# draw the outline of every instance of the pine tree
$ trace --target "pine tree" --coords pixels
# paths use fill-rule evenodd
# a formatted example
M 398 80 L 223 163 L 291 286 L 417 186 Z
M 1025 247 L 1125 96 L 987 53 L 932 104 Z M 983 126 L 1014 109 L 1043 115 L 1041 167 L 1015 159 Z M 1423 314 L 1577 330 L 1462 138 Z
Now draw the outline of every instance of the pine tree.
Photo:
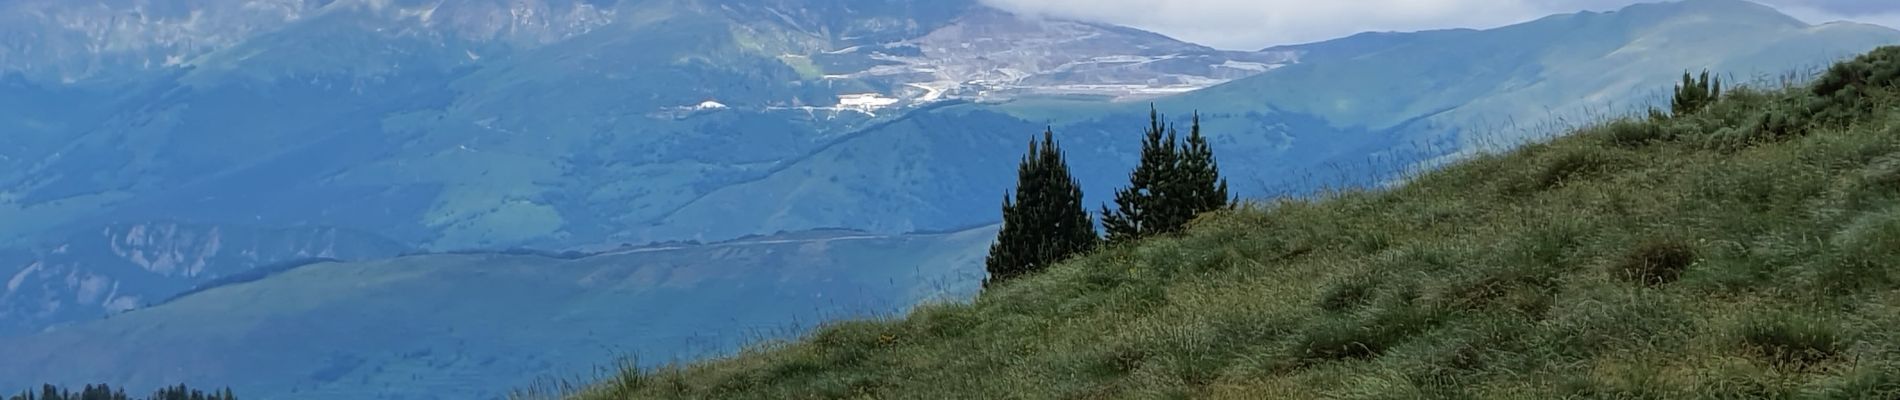
M 1709 100 L 1712 104 L 1715 101 L 1720 99 L 1723 91 L 1722 83 L 1721 83 L 1719 75 L 1715 77 L 1711 78 Z
M 1113 197 L 1118 209 L 1110 211 L 1105 204 L 1102 209 L 1104 226 L 1111 242 L 1124 242 L 1163 233 L 1180 212 L 1168 208 L 1173 205 L 1163 201 L 1169 188 L 1166 183 L 1174 179 L 1180 152 L 1173 129 L 1166 124 L 1156 108 L 1151 107 L 1150 122 L 1144 133 L 1139 164 L 1130 174 L 1130 186 L 1117 191 Z
M 1003 206 L 1003 227 L 992 247 L 986 265 L 990 277 L 984 281 L 985 287 L 1039 271 L 1075 255 L 1093 249 L 1098 241 L 1091 216 L 1082 204 L 1083 195 L 1079 185 L 1072 176 L 1059 146 L 1054 140 L 1052 131 L 1045 131 L 1040 143 L 1032 141 L 1028 152 L 1019 166 L 1018 186 L 1013 197 L 1006 195 Z
M 1700 84 L 1702 85 L 1702 101 L 1700 109 L 1705 109 L 1719 100 L 1723 91 L 1719 76 L 1712 75 L 1709 71 L 1704 70 Z
M 1220 176 L 1211 146 L 1201 128 L 1199 114 L 1195 115 L 1189 134 L 1183 144 L 1174 128 L 1166 126 L 1158 112 L 1151 109 L 1150 124 L 1144 137 L 1141 162 L 1130 175 L 1130 186 L 1117 191 L 1115 196 L 1116 210 L 1103 206 L 1103 220 L 1111 242 L 1125 242 L 1179 231 L 1198 214 L 1229 207 L 1231 202 L 1226 181 Z
M 1693 76 L 1689 72 L 1684 72 L 1682 78 L 1682 83 L 1677 86 L 1674 95 L 1672 99 L 1671 108 L 1672 115 L 1680 116 L 1686 115 L 1690 113 L 1694 103 L 1694 98 L 1693 90 L 1695 83 Z
M 1677 86 L 1672 103 L 1672 113 L 1677 116 L 1689 115 L 1698 112 L 1718 100 L 1721 95 L 1722 90 L 1719 78 L 1712 77 L 1709 71 L 1705 70 L 1697 77 L 1685 71 L 1681 84 Z
M 1221 176 L 1211 146 L 1201 131 L 1200 116 L 1195 113 L 1189 135 L 1183 147 L 1179 169 L 1179 182 L 1183 187 L 1177 190 L 1183 196 L 1184 206 L 1189 212 L 1188 217 L 1231 207 L 1233 202 L 1229 194 L 1227 180 Z

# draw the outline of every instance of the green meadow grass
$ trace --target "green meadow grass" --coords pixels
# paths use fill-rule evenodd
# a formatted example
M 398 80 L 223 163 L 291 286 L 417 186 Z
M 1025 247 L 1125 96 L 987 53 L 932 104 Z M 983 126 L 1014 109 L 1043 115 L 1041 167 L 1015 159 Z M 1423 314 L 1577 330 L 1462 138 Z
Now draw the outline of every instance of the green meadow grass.
M 838 322 L 796 341 L 764 343 L 731 358 L 625 373 L 569 396 L 576 399 L 691 398 L 719 399 L 1290 398 L 1408 399 L 1417 398 L 1749 398 L 1894 399 L 1900 389 L 1900 283 L 1893 270 L 1900 257 L 1900 119 L 1891 87 L 1840 103 L 1792 87 L 1784 90 L 1739 90 L 1705 112 L 1680 118 L 1616 120 L 1506 153 L 1477 156 L 1389 188 L 1337 193 L 1321 199 L 1269 201 L 1202 217 L 1184 234 L 1094 252 L 964 302 L 923 306 L 901 319 Z M 1802 107 L 1825 107 L 1815 118 L 1788 119 Z

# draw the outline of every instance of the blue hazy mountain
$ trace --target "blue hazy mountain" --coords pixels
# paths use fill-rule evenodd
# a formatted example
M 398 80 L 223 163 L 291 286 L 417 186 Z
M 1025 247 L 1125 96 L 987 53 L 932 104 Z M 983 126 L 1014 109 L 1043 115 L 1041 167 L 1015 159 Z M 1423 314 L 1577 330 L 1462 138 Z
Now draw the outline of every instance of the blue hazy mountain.
M 232 384 L 270 398 L 392 392 L 399 399 L 434 393 L 491 396 L 538 371 L 556 374 L 603 362 L 622 349 L 662 358 L 703 353 L 676 351 L 681 336 L 716 335 L 706 351 L 731 350 L 743 330 L 813 321 L 833 312 L 901 310 L 924 298 L 965 295 L 974 288 L 988 232 L 961 228 L 992 224 L 1028 136 L 1053 127 L 1094 202 L 1126 179 L 1150 102 L 1180 121 L 1198 109 L 1238 193 L 1251 197 L 1384 181 L 1399 168 L 1526 140 L 1596 116 L 1641 109 L 1687 70 L 1727 71 L 1739 82 L 1812 67 L 1900 40 L 1900 31 L 1848 23 L 1809 25 L 1752 2 L 1709 0 L 1636 6 L 1614 12 L 1559 15 L 1498 29 L 1369 34 L 1254 52 L 1220 51 L 1124 27 L 1016 16 L 969 1 L 424 0 L 0 0 L 0 240 L 0 276 L 18 280 L 23 294 L 0 297 L 0 316 L 21 335 L 0 337 L 0 375 L 79 384 L 105 380 L 145 386 L 179 380 L 209 386 Z M 265 250 L 172 258 L 207 262 L 199 274 L 163 274 L 112 247 L 128 228 L 164 224 Z M 407 250 L 619 248 L 617 243 L 681 242 L 640 251 L 572 260 L 532 256 L 430 255 L 376 261 L 304 264 L 333 232 L 345 253 L 319 257 L 365 260 Z M 635 277 L 655 270 L 714 274 L 686 285 Z M 161 359 L 190 359 L 203 370 L 166 369 Z M 812 296 L 868 293 L 841 304 Z M 100 349 L 68 358 L 46 350 Z
M 1473 147 L 1472 128 L 1549 119 L 1551 111 L 1628 105 L 1646 100 L 1680 70 L 1710 68 L 1744 75 L 1799 69 L 1895 40 L 1893 30 L 1853 24 L 1808 25 L 1751 2 L 1715 0 L 1640 6 L 1617 12 L 1557 16 L 1501 29 L 1378 34 L 1256 52 L 1218 51 L 1127 28 L 1016 17 L 969 2 L 835 1 L 719 2 L 715 1 L 325 2 L 228 0 L 179 3 L 208 10 L 190 24 L 169 23 L 163 7 L 140 10 L 145 25 L 72 33 L 44 19 L 79 19 L 126 2 L 10 2 L 13 38 L 70 38 L 39 46 L 13 45 L 0 59 L 9 89 L 0 102 L 30 104 L 0 123 L 22 132 L 2 151 L 0 217 L 19 222 L 0 228 L 0 240 L 17 243 L 64 230 L 159 218 L 269 226 L 337 226 L 381 234 L 425 248 L 558 247 L 609 241 L 717 240 L 787 230 L 840 226 L 888 233 L 989 223 L 1008 158 L 1023 137 L 1051 124 L 1095 154 L 1080 155 L 1099 194 L 1132 159 L 1126 125 L 1150 98 L 1177 114 L 1202 109 L 1224 146 L 1247 195 L 1287 185 L 1289 171 L 1363 162 L 1366 155 L 1414 145 L 1447 152 Z M 852 148 L 895 139 L 916 150 L 898 166 L 851 163 Z M 199 30 L 211 30 L 219 40 L 184 41 Z M 956 134 L 901 139 L 922 129 Z M 966 120 L 931 119 L 921 113 L 974 116 Z
M 19 143 L 4 150 L 0 218 L 17 222 L 0 229 L 0 241 L 17 242 L 56 232 L 127 220 L 158 218 L 271 226 L 340 225 L 434 248 L 589 245 L 616 236 L 639 239 L 693 239 L 648 231 L 678 209 L 720 188 L 760 178 L 928 103 L 1078 91 L 1130 96 L 1157 84 L 1179 92 L 1258 73 L 1284 56 L 1218 51 L 1131 29 L 1067 21 L 1026 20 L 965 1 L 358 1 L 170 1 L 173 7 L 132 7 L 146 2 L 15 1 L 0 9 L 10 26 L 0 55 L 10 89 L 0 102 L 77 105 L 63 112 L 0 114 L 0 127 L 20 127 Z
M 452 250 L 527 246 L 550 249 L 629 241 L 720 240 L 779 231 L 751 230 L 727 236 L 672 234 L 660 222 L 676 210 L 724 186 L 760 179 L 864 130 L 931 104 L 1082 91 L 1105 95 L 1142 95 L 1151 82 L 1179 91 L 1248 76 L 1285 57 L 1266 53 L 1223 52 L 1132 29 L 1070 21 L 1023 19 L 967 1 L 318 1 L 252 0 L 73 1 L 17 0 L 0 5 L 0 161 L 0 247 L 20 256 L 0 260 L 0 275 L 17 276 L 42 260 L 33 256 L 110 227 L 175 222 L 223 229 L 226 241 L 263 240 L 229 236 L 282 229 L 363 232 L 415 249 Z M 1 324 L 27 331 L 124 307 L 75 307 L 77 285 L 1 299 L 0 309 L 62 309 L 58 316 L 28 317 L 25 311 L 0 316 Z M 183 289 L 274 260 L 299 258 L 292 251 L 208 267 L 210 272 L 140 287 Z M 104 251 L 68 257 L 74 270 L 124 270 L 119 255 Z M 141 299 L 168 296 L 163 290 L 132 296 Z M 975 217 L 957 228 L 990 223 Z

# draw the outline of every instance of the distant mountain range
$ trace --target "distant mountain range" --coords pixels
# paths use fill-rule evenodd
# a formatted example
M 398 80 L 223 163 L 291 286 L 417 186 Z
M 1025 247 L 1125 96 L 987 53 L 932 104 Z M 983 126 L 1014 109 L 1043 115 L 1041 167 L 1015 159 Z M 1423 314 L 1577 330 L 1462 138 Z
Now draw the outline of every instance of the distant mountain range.
M 1258 73 L 1288 60 L 1286 53 L 1221 52 L 1137 30 L 1071 21 L 1021 19 L 968 1 L 317 1 L 269 0 L 59 1 L 23 0 L 0 3 L 0 126 L 0 235 L 0 276 L 22 278 L 1 300 L 0 332 L 33 330 L 122 311 L 255 266 L 314 256 L 299 247 L 271 248 L 239 259 L 217 254 L 202 273 L 165 277 L 165 283 L 138 282 L 124 255 L 104 250 L 101 230 L 180 223 L 197 233 L 218 232 L 227 242 L 270 241 L 266 230 L 353 232 L 413 249 L 452 250 L 527 246 L 554 249 L 621 241 L 723 240 L 778 231 L 746 230 L 723 236 L 669 233 L 659 219 L 720 188 L 765 177 L 861 130 L 934 105 L 1076 92 L 1106 98 L 1147 97 L 1199 88 Z M 334 257 L 360 261 L 396 253 L 378 245 L 376 252 L 341 252 Z M 92 294 L 98 281 L 148 289 Z M 979 216 L 932 229 L 960 228 L 993 222 Z M 875 228 L 875 224 L 843 224 L 837 228 Z
M 967 1 L 919 2 L 810 0 L 792 1 L 231 1 L 144 2 L 20 1 L 0 7 L 0 18 L 19 21 L 0 44 L 0 69 L 13 73 L 0 103 L 22 105 L 22 111 L 0 122 L 22 132 L 4 146 L 0 217 L 19 222 L 0 229 L 0 240 L 16 242 L 109 223 L 156 218 L 269 226 L 323 225 L 356 228 L 437 249 L 531 245 L 546 247 L 592 244 L 617 235 L 635 239 L 727 239 L 738 236 L 671 235 L 656 227 L 677 210 L 722 187 L 755 180 L 916 108 L 953 101 L 992 101 L 1054 93 L 1124 98 L 1183 92 L 1262 72 L 1291 60 L 1291 54 L 1222 52 L 1131 29 L 1067 21 L 1025 20 Z
M 0 308 L 0 353 L 52 344 L 112 348 L 71 360 L 49 380 L 191 380 L 195 386 L 263 382 L 239 392 L 273 396 L 344 387 L 339 379 L 366 379 L 414 389 L 535 370 L 542 360 L 504 356 L 478 369 L 442 368 L 445 358 L 409 366 L 410 385 L 388 373 L 266 370 L 207 355 L 203 371 L 153 372 L 161 366 L 126 362 L 145 348 L 201 350 L 201 326 L 241 325 L 232 332 L 276 332 L 320 320 L 353 327 L 378 326 L 396 317 L 346 315 L 345 307 L 443 310 L 393 332 L 419 332 L 451 326 L 496 346 L 525 339 L 586 356 L 559 360 L 597 362 L 589 345 L 648 346 L 650 336 L 564 341 L 454 318 L 481 315 L 490 302 L 443 303 L 534 268 L 615 270 L 630 254 L 569 260 L 497 255 L 390 257 L 394 254 L 522 247 L 549 250 L 661 249 L 695 268 L 765 273 L 723 278 L 665 298 L 643 295 L 644 286 L 549 285 L 542 290 L 603 299 L 576 310 L 612 320 L 609 304 L 640 310 L 674 304 L 702 312 L 824 305 L 718 291 L 729 285 L 825 293 L 854 290 L 879 277 L 905 292 L 867 297 L 853 308 L 894 311 L 921 299 L 968 294 L 987 241 L 966 228 L 993 224 L 1028 136 L 1054 128 L 1093 203 L 1125 180 L 1150 103 L 1179 120 L 1198 110 L 1238 194 L 1253 197 L 1386 182 L 1396 170 L 1517 143 L 1651 103 L 1687 70 L 1712 69 L 1743 82 L 1811 68 L 1900 39 L 1892 29 L 1848 23 L 1809 25 L 1752 2 L 1715 0 L 1640 5 L 1613 12 L 1565 14 L 1498 29 L 1365 34 L 1331 41 L 1248 52 L 1220 51 L 1125 27 L 1013 16 L 975 2 L 875 0 L 0 0 L 0 222 L 0 278 L 10 278 Z M 398 344 L 325 342 L 332 353 L 297 354 L 371 368 Z M 377 297 L 378 287 L 342 284 L 425 278 L 443 287 Z M 724 257 L 739 248 L 825 256 L 785 263 Z M 669 334 L 721 332 L 727 325 L 686 319 L 654 322 Z M 807 266 L 831 275 L 768 280 L 774 266 Z M 783 314 L 729 315 L 738 326 L 781 325 Z M 260 301 L 305 286 L 327 288 L 324 297 Z M 520 306 L 533 313 L 579 307 L 549 299 Z M 285 344 L 262 336 L 233 339 L 262 350 Z M 942 287 L 911 290 L 935 276 L 951 276 Z M 0 376 L 29 369 L 0 359 Z M 876 238 L 839 242 L 807 239 L 835 236 Z M 290 272 L 255 274 L 273 264 Z M 304 265 L 314 257 L 348 261 Z

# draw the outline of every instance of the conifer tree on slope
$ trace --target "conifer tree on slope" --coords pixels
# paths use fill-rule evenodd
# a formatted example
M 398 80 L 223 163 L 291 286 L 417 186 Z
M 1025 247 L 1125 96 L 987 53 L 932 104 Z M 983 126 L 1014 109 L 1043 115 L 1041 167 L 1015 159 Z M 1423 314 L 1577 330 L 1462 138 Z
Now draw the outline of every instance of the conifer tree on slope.
M 1169 182 L 1174 174 L 1179 151 L 1173 129 L 1163 122 L 1157 110 L 1151 107 L 1150 124 L 1144 131 L 1139 164 L 1130 174 L 1130 186 L 1117 191 L 1114 196 L 1117 209 L 1111 211 L 1105 204 L 1102 210 L 1104 227 L 1111 242 L 1124 242 L 1162 233 L 1178 212 L 1167 208 L 1170 204 L 1162 201 Z
M 1197 112 L 1193 118 L 1190 133 L 1180 151 L 1179 179 L 1177 181 L 1182 187 L 1177 189 L 1188 212 L 1180 223 L 1184 224 L 1198 214 L 1232 207 L 1233 200 L 1230 196 L 1226 179 L 1220 176 L 1218 165 L 1210 145 L 1202 132 L 1199 116 Z
M 1150 125 L 1145 133 L 1140 164 L 1130 175 L 1130 185 L 1115 194 L 1116 210 L 1103 207 L 1103 220 L 1111 242 L 1124 242 L 1179 231 L 1198 214 L 1229 207 L 1231 203 L 1225 179 L 1221 178 L 1211 147 L 1201 129 L 1198 113 L 1194 118 L 1186 143 L 1182 144 L 1173 128 L 1166 126 L 1158 112 L 1151 109 Z
M 1698 77 L 1687 72 L 1683 74 L 1682 82 L 1676 89 L 1671 105 L 1671 110 L 1674 115 L 1680 116 L 1696 113 L 1721 98 L 1722 89 L 1719 77 L 1712 78 L 1709 72 L 1705 70 Z
M 1041 270 L 1075 255 L 1093 249 L 1098 241 L 1092 218 L 1082 203 L 1083 195 L 1079 185 L 1072 176 L 1058 144 L 1054 141 L 1052 131 L 1045 131 L 1039 144 L 1032 140 L 1029 151 L 1019 166 L 1019 181 L 1014 197 L 1005 196 L 1003 208 L 1004 224 L 985 263 L 990 276 L 984 283 L 985 287 Z

